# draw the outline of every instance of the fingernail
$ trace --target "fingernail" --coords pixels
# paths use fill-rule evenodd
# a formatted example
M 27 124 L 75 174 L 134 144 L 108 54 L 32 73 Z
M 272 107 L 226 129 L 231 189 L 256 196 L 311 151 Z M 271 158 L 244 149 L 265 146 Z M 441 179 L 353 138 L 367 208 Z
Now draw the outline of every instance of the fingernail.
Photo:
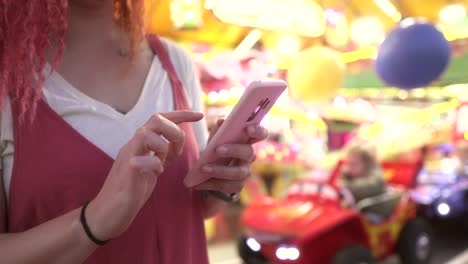
M 203 167 L 203 172 L 208 173 L 209 173 L 213 172 L 213 168 L 208 166 L 204 166 L 206 167 Z
M 217 150 L 219 154 L 225 154 L 229 151 L 228 150 L 226 147 L 222 146 L 217 149 Z
M 256 128 L 252 126 L 248 127 L 248 131 L 251 135 L 252 134 L 256 132 Z

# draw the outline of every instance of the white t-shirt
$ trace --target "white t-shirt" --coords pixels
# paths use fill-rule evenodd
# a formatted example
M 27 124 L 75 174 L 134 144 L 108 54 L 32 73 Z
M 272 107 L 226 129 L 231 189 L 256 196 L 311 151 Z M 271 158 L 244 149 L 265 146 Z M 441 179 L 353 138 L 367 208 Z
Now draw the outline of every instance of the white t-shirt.
M 65 80 L 56 72 L 52 73 L 46 80 L 44 87 L 44 98 L 51 108 L 76 130 L 87 139 L 113 158 L 115 158 L 122 146 L 129 141 L 137 129 L 143 125 L 155 113 L 174 111 L 172 87 L 166 71 L 163 68 L 157 56 L 155 56 L 151 65 L 140 96 L 132 110 L 125 114 L 119 112 L 110 106 L 94 99 L 84 94 Z M 187 53 L 170 41 L 163 40 L 168 49 L 171 60 L 184 87 L 191 107 L 195 111 L 203 111 L 203 105 L 200 85 L 193 65 Z M 8 197 L 13 165 L 14 144 L 12 115 L 10 103 L 7 99 L 1 112 L 0 133 L 0 154 L 5 190 Z M 203 119 L 202 121 L 193 123 L 194 132 L 200 149 L 204 149 L 208 135 L 206 123 Z

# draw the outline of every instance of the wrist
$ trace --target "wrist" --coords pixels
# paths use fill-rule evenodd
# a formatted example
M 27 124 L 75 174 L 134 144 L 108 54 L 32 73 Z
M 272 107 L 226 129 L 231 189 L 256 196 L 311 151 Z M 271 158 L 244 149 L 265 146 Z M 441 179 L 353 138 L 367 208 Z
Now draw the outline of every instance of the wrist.
M 84 231 L 90 240 L 96 244 L 101 246 L 107 244 L 107 242 L 110 240 L 103 240 L 95 236 L 88 223 L 86 215 L 86 210 L 88 207 L 89 203 L 87 202 L 82 206 L 80 214 L 80 220 Z
M 82 231 L 88 239 L 92 241 L 93 239 L 90 238 L 90 236 L 97 240 L 102 241 L 106 241 L 112 238 L 111 235 L 111 230 L 108 229 L 109 225 L 106 225 L 105 214 L 104 208 L 100 208 L 99 204 L 94 200 L 88 203 L 87 208 L 84 208 L 85 204 L 80 208 L 80 222 Z M 86 227 L 91 234 L 87 234 Z
M 214 197 L 207 192 L 203 190 L 203 200 L 204 204 L 203 206 L 204 210 L 203 214 L 205 218 L 210 218 L 216 215 L 221 209 L 225 207 L 228 203 L 224 201 Z
M 80 207 L 74 211 L 73 218 L 71 225 L 71 229 L 72 235 L 77 241 L 77 243 L 83 247 L 89 248 L 93 250 L 94 249 L 98 247 L 98 245 L 97 245 L 90 240 L 84 231 L 80 219 L 81 207 Z

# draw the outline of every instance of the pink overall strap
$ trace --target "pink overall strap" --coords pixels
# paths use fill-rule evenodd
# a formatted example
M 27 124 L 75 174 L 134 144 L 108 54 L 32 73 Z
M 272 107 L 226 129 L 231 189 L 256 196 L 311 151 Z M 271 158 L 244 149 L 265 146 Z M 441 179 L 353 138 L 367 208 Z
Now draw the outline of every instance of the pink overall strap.
M 191 123 L 184 123 L 177 125 L 185 131 L 184 153 L 178 157 L 178 159 L 165 167 L 165 172 L 158 177 L 158 183 L 155 190 L 153 200 L 156 208 L 157 228 L 157 237 L 159 249 L 159 264 L 208 264 L 208 259 L 206 242 L 204 230 L 203 209 L 204 204 L 201 192 L 186 188 L 183 181 L 194 161 L 198 159 L 198 153 L 199 151 Z M 158 57 L 171 82 L 173 94 L 175 110 L 190 110 L 184 87 L 178 77 L 170 58 L 166 45 L 155 35 L 149 35 L 148 40 L 154 52 Z
M 169 54 L 158 36 L 154 35 L 149 35 L 148 39 L 153 49 L 154 53 L 158 56 L 160 61 L 162 65 L 166 71 L 170 79 L 172 85 L 174 96 L 174 106 L 175 110 L 188 110 L 189 108 L 187 98 L 181 82 L 177 75 L 177 74 L 170 59 Z M 214 191 L 207 191 L 216 197 L 222 200 L 227 201 L 232 201 L 235 194 L 230 195 L 232 196 L 227 196 L 220 192 Z M 192 132 L 192 127 L 187 125 L 186 129 Z M 198 157 L 198 152 L 194 158 L 197 159 Z
M 158 57 L 163 67 L 166 71 L 171 82 L 174 95 L 174 106 L 175 110 L 185 110 L 189 109 L 187 97 L 184 89 L 182 83 L 179 78 L 170 59 L 168 51 L 160 39 L 157 35 L 152 34 L 148 36 L 148 40 L 154 52 Z

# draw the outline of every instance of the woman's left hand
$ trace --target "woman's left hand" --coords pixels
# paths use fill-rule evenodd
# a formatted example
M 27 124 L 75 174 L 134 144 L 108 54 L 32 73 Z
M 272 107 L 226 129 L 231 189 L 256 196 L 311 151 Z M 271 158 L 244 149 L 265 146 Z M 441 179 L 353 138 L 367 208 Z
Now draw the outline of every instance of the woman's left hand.
M 233 165 L 226 166 L 215 164 L 209 164 L 202 167 L 202 172 L 208 176 L 211 176 L 209 180 L 195 187 L 196 189 L 218 191 L 228 195 L 240 192 L 244 186 L 246 180 L 251 174 L 250 168 L 256 157 L 252 145 L 253 144 L 263 140 L 267 137 L 268 133 L 266 129 L 260 126 L 248 126 L 245 132 L 250 139 L 248 144 L 228 144 L 218 147 L 217 154 L 220 159 L 232 159 L 236 161 Z M 216 132 L 224 120 L 220 119 L 210 133 L 209 141 L 212 137 Z

